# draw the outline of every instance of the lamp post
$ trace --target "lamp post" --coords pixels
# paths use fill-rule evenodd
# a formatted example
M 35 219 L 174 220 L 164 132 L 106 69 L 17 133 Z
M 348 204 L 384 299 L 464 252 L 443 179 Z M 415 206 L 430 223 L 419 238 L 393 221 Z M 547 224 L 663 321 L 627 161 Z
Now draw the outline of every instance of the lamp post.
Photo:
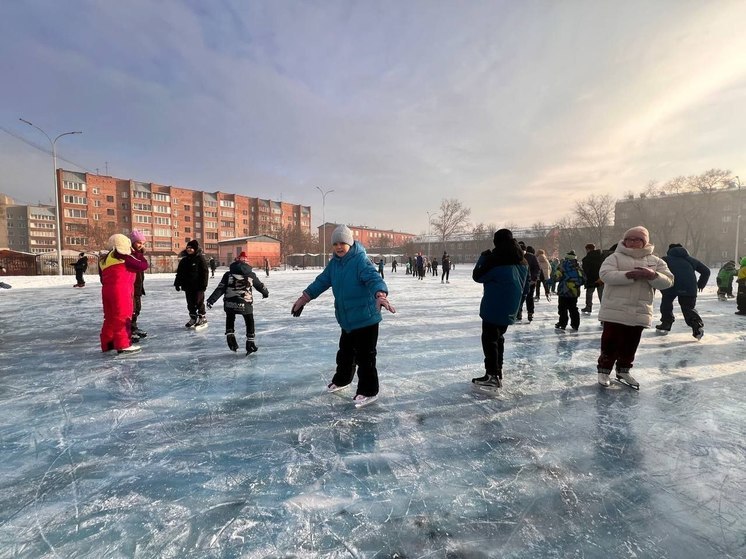
M 57 173 L 56 152 L 56 143 L 62 136 L 77 134 L 82 134 L 82 131 L 73 131 L 60 134 L 53 139 L 41 128 L 24 119 L 19 118 L 20 121 L 25 123 L 42 132 L 49 141 L 52 148 L 53 164 L 53 176 L 54 180 L 53 184 L 54 188 L 55 212 L 57 263 L 57 271 L 59 276 L 63 275 L 62 265 L 61 244 L 61 230 L 60 207 L 59 201 Z
M 334 189 L 330 189 L 325 191 L 318 186 L 314 187 L 322 194 L 322 221 L 323 223 L 322 228 L 323 244 L 324 258 L 322 267 L 326 265 L 327 254 L 326 253 L 326 231 L 325 208 L 325 201 L 326 195 L 334 191 Z
M 435 213 L 434 212 L 426 211 L 426 212 L 428 216 L 428 234 L 427 232 L 428 238 L 428 251 L 427 249 L 428 254 L 428 258 L 430 258 L 430 233 L 431 219 L 431 215 Z
M 737 183 L 738 188 L 737 201 L 737 211 L 736 234 L 736 238 L 734 256 L 734 261 L 738 268 L 739 262 L 738 258 L 739 242 L 740 229 L 741 211 L 741 206 L 740 191 L 741 185 L 739 176 L 735 176 Z

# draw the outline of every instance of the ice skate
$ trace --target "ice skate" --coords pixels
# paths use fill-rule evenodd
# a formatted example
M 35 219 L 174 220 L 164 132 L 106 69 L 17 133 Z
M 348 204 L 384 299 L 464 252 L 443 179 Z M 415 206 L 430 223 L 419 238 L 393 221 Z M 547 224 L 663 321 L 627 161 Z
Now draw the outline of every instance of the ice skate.
M 616 381 L 620 383 L 628 386 L 636 390 L 639 390 L 639 384 L 629 372 L 628 370 L 618 370 L 616 374 Z
M 475 383 L 479 390 L 486 392 L 494 393 L 498 392 L 498 389 L 502 388 L 502 383 L 500 378 L 496 375 L 490 375 L 487 380 L 479 383 Z
M 698 326 L 693 329 L 693 334 L 692 334 L 697 340 L 701 340 L 704 335 L 704 327 L 702 326 Z
M 338 386 L 333 383 L 329 383 L 327 386 L 327 392 L 330 393 L 334 393 L 344 389 L 345 388 L 350 385 Z
M 246 341 L 246 354 L 248 355 L 250 354 L 258 351 L 258 347 L 257 347 L 253 338 L 247 338 Z
M 365 396 L 361 394 L 357 394 L 353 399 L 356 408 L 364 407 L 373 403 L 378 400 L 378 395 L 369 396 Z
M 592 310 L 591 308 L 586 308 L 588 307 L 581 309 L 581 313 L 586 314 L 591 314 Z
M 136 345 L 131 345 L 129 347 L 117 350 L 117 354 L 129 355 L 132 354 L 138 353 L 141 351 L 141 347 Z
M 561 323 L 556 323 L 554 327 L 557 332 L 565 332 L 566 328 L 567 327 L 560 324 Z
M 609 387 L 611 383 L 610 380 L 610 370 L 605 371 L 599 370 L 598 373 L 598 384 L 605 387 Z
M 661 323 L 655 327 L 658 334 L 664 335 L 668 334 L 671 328 L 671 324 L 663 323 Z
M 196 325 L 197 321 L 197 317 L 195 314 L 194 316 L 190 315 L 190 319 L 185 325 L 186 328 L 192 328 Z
M 233 332 L 230 332 L 226 333 L 226 341 L 230 350 L 234 352 L 236 352 L 238 348 L 238 344 L 234 334 Z
M 139 338 L 143 338 L 147 337 L 147 331 L 144 331 L 139 328 L 140 327 L 134 326 L 132 328 L 132 333 L 133 335 L 137 335 Z
M 195 331 L 203 330 L 203 329 L 207 328 L 208 324 L 208 322 L 205 316 L 199 316 L 194 326 Z

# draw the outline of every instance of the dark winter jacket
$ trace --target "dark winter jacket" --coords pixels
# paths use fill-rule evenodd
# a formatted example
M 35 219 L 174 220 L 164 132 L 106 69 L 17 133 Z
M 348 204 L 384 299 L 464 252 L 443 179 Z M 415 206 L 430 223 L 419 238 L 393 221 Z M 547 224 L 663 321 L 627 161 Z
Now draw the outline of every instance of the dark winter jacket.
M 136 298 L 145 295 L 144 284 L 144 271 L 137 271 L 134 282 L 134 295 Z M 133 254 L 138 253 L 144 257 L 144 249 L 142 248 L 138 250 L 133 249 Z
M 83 273 L 87 270 L 88 264 L 88 256 L 81 256 L 76 262 L 72 264 L 76 272 Z
M 197 248 L 194 253 L 190 255 L 185 250 L 179 255 L 182 257 L 178 265 L 174 286 L 187 291 L 205 291 L 207 287 L 209 279 L 209 269 L 201 248 Z
M 708 281 L 710 274 L 710 269 L 698 260 L 689 255 L 688 251 L 684 247 L 678 246 L 669 248 L 667 255 L 662 257 L 669 269 L 674 274 L 674 283 L 670 288 L 663 290 L 663 292 L 686 296 L 696 296 L 698 291 L 704 288 Z M 695 272 L 700 273 L 698 281 L 696 277 Z
M 483 295 L 480 306 L 479 316 L 488 323 L 504 326 L 514 324 L 520 306 L 524 287 L 528 283 L 529 266 L 519 246 L 512 240 L 492 250 L 483 252 L 477 262 L 472 274 L 474 281 L 483 284 Z
M 340 257 L 334 254 L 322 273 L 304 290 L 312 300 L 331 287 L 334 295 L 335 315 L 341 328 L 348 332 L 379 323 L 382 319 L 381 314 L 376 305 L 376 295 L 379 291 L 388 294 L 388 287 L 367 256 L 365 249 L 359 242 L 355 241 L 345 256 Z
M 575 257 L 567 257 L 560 262 L 556 272 L 557 286 L 557 293 L 559 297 L 565 297 L 578 298 L 580 294 L 580 286 L 584 285 L 584 281 L 583 272 L 580 265 Z
M 599 271 L 604 258 L 600 249 L 595 249 L 588 252 L 582 260 L 582 268 L 586 287 L 587 286 L 593 286 L 599 284 Z
M 252 286 L 265 298 L 269 296 L 269 292 L 253 271 L 247 264 L 240 262 L 233 262 L 229 268 L 229 271 L 224 274 L 219 284 L 207 300 L 207 304 L 211 306 L 222 296 L 224 296 L 224 310 L 244 315 L 253 314 L 253 297 Z
M 444 255 L 441 261 L 441 266 L 443 271 L 445 272 L 449 272 L 451 267 L 451 264 L 450 257 L 446 255 Z

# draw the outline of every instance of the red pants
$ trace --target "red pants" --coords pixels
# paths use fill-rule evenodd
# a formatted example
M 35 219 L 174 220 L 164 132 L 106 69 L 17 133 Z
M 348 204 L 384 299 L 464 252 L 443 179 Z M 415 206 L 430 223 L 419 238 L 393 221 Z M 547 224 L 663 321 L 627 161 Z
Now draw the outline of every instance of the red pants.
M 627 369 L 631 368 L 635 357 L 636 351 L 639 345 L 643 328 L 642 326 L 629 326 L 621 324 L 609 322 L 604 322 L 603 331 L 601 341 L 601 353 L 598 359 L 598 369 L 611 370 L 616 362 L 617 369 Z

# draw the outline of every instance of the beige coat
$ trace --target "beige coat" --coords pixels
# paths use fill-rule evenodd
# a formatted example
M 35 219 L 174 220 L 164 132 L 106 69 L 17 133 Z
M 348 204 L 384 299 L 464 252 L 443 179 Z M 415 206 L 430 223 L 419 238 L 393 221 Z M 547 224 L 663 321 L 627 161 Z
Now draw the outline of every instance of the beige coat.
M 542 271 L 544 275 L 545 280 L 550 280 L 550 267 L 551 269 L 550 263 L 546 256 L 543 252 L 539 252 L 536 256 L 539 266 Z
M 673 275 L 664 261 L 653 254 L 654 246 L 649 244 L 642 248 L 627 248 L 620 242 L 615 251 L 602 262 L 599 275 L 604 284 L 604 290 L 598 319 L 603 322 L 607 321 L 632 326 L 650 327 L 652 325 L 654 289 L 662 290 L 673 285 Z M 656 278 L 649 280 L 634 280 L 626 277 L 625 273 L 637 267 L 646 267 L 656 272 Z

